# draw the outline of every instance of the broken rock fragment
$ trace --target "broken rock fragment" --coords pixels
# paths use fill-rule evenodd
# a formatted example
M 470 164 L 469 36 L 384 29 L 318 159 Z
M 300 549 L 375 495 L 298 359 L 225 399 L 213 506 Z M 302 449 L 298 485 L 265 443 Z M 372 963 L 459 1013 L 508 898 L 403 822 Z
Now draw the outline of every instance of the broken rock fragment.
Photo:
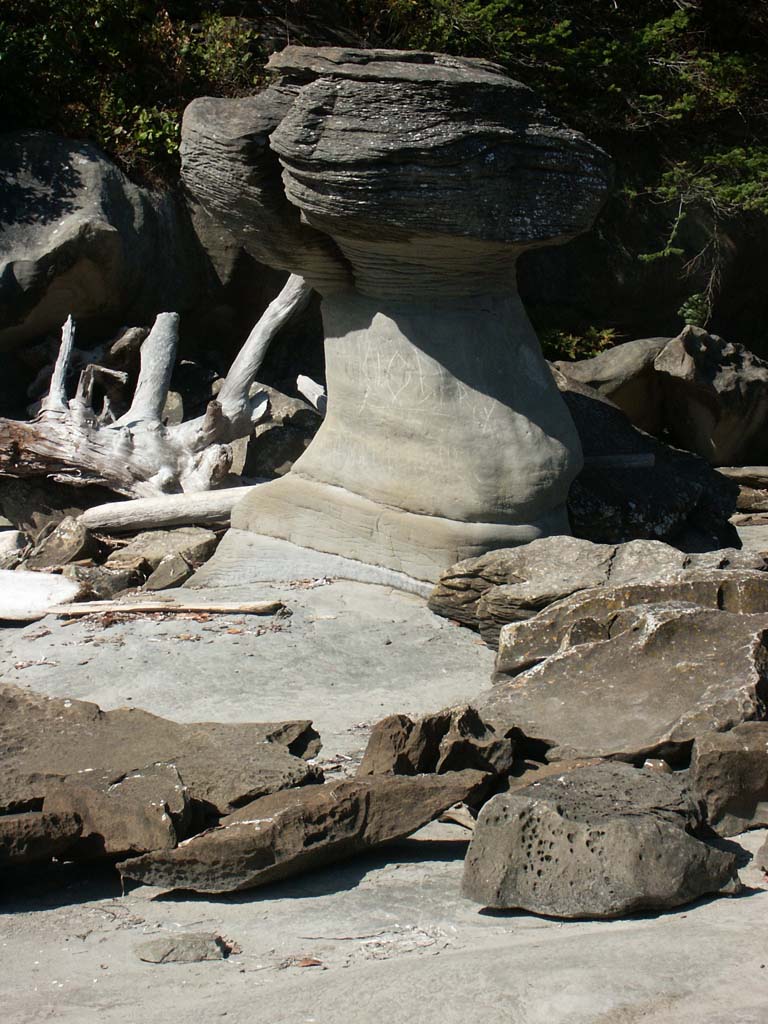
M 175 766 L 168 764 L 155 764 L 125 774 L 105 771 L 82 772 L 63 777 L 60 782 L 50 781 L 43 804 L 45 812 L 76 815 L 82 823 L 81 840 L 75 852 L 81 855 L 108 855 L 138 853 L 156 849 L 172 848 L 187 835 L 191 822 L 191 812 L 187 790 Z
M 725 732 L 709 732 L 698 737 L 694 744 L 690 771 L 694 793 L 705 807 L 709 825 L 723 836 L 733 836 L 747 829 L 768 826 L 768 722 L 749 721 Z
M 224 819 L 218 827 L 186 841 L 173 850 L 160 850 L 118 864 L 122 876 L 159 887 L 217 893 L 246 889 L 266 884 L 358 854 L 380 843 L 410 834 L 456 803 L 478 797 L 489 778 L 483 773 L 469 770 L 438 775 L 360 778 L 314 787 L 304 787 L 260 798 Z
M 357 776 L 390 774 L 403 775 L 455 771 L 470 768 L 493 773 L 506 773 L 513 767 L 515 748 L 514 735 L 498 731 L 484 722 L 476 710 L 468 706 L 458 706 L 413 720 L 406 715 L 391 715 L 375 724 Z
M 485 906 L 503 909 L 515 908 L 562 918 L 608 918 L 643 910 L 659 910 L 679 906 L 703 895 L 737 888 L 735 856 L 710 846 L 690 833 L 699 824 L 696 807 L 679 776 L 653 773 L 621 764 L 600 764 L 545 780 L 513 794 L 501 794 L 491 799 L 481 810 L 465 864 L 463 894 Z
M 31 811 L 17 814 L 0 814 L 0 865 L 11 864 L 23 864 L 45 861 L 68 850 L 81 834 L 81 823 L 79 817 L 72 813 L 55 813 Z
M 678 603 L 703 609 L 722 610 L 738 614 L 768 613 L 768 573 L 755 571 L 694 568 L 649 581 L 631 582 L 581 591 L 552 604 L 527 621 L 505 624 L 499 637 L 496 671 L 503 675 L 514 675 L 569 647 L 592 640 L 606 639 L 621 631 L 624 614 L 633 608 L 645 605 Z
M 482 717 L 501 731 L 516 727 L 527 737 L 547 744 L 548 761 L 596 756 L 641 762 L 647 758 L 661 757 L 673 762 L 686 760 L 693 740 L 707 732 L 729 730 L 745 721 L 764 717 L 768 694 L 768 615 L 706 610 L 680 604 L 631 606 L 616 616 L 608 629 L 597 622 L 598 631 L 524 672 L 496 685 L 475 703 Z

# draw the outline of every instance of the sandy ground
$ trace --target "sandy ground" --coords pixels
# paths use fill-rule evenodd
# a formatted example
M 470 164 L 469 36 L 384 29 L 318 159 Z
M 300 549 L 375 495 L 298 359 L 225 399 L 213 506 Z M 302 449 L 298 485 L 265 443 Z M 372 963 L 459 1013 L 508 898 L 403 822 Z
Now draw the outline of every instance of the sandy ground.
M 501 1024 L 691 1024 L 764 1024 L 768 1019 L 768 883 L 749 860 L 766 833 L 742 836 L 745 891 L 739 898 L 713 899 L 671 913 L 611 922 L 560 922 L 517 913 L 488 913 L 459 895 L 467 833 L 457 825 L 434 824 L 411 838 L 338 866 L 250 893 L 216 899 L 170 896 L 140 885 L 123 895 L 113 872 L 65 865 L 43 877 L 37 872 L 5 884 L 0 905 L 0 1021 L 9 1024 L 55 1021 L 61 1024 L 165 1024 L 170 1020 L 270 1024 Z M 312 717 L 326 744 L 320 759 L 360 756 L 370 723 L 390 711 L 423 712 L 471 697 L 487 685 L 493 656 L 472 634 L 430 614 L 420 598 L 376 586 L 341 581 L 313 587 L 277 584 L 215 590 L 217 598 L 281 594 L 293 615 L 275 622 L 244 617 L 139 619 L 102 628 L 89 621 L 68 625 L 54 619 L 0 631 L 1 678 L 44 692 L 93 700 L 106 707 L 130 704 L 179 719 L 236 721 Z M 218 931 L 241 949 L 224 961 L 151 965 L 140 960 L 135 948 L 149 937 L 188 931 Z M 298 966 L 307 957 L 320 965 Z

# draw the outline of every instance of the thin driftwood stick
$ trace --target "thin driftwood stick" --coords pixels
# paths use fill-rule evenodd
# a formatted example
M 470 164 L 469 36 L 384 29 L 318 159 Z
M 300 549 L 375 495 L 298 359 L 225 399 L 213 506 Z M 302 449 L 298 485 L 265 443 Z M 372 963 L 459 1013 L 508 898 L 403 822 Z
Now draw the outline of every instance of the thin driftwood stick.
M 305 375 L 300 375 L 296 381 L 297 389 L 314 407 L 323 417 L 325 415 L 327 406 L 327 397 L 325 388 L 314 380 Z
M 48 609 L 48 613 L 64 618 L 80 617 L 93 614 L 117 613 L 198 612 L 206 612 L 218 614 L 238 614 L 271 615 L 286 607 L 280 600 L 245 602 L 219 602 L 179 598 L 160 600 L 155 598 L 147 601 L 137 600 L 127 601 L 111 600 L 84 602 L 54 606 Z

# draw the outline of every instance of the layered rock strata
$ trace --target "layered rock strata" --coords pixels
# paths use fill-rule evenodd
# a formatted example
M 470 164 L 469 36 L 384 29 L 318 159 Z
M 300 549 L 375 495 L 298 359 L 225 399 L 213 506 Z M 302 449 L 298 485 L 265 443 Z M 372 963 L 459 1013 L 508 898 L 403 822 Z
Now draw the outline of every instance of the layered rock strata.
M 289 47 L 269 61 L 280 80 L 258 96 L 237 100 L 196 100 L 185 113 L 182 151 L 184 180 L 192 195 L 260 260 L 304 276 L 323 296 L 328 392 L 328 414 L 314 441 L 288 474 L 253 493 L 234 511 L 233 525 L 430 579 L 458 559 L 569 530 L 565 506 L 569 484 L 582 465 L 579 440 L 515 289 L 515 262 L 527 248 L 566 241 L 590 227 L 608 190 L 609 160 L 601 150 L 548 114 L 531 91 L 488 62 L 413 52 Z

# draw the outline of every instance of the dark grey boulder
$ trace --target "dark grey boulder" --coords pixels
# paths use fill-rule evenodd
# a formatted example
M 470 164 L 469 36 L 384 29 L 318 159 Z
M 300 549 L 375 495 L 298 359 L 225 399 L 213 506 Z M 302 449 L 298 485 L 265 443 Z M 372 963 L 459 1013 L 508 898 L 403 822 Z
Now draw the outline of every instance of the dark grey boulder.
M 683 604 L 633 606 L 608 618 L 608 628 L 592 618 L 583 627 L 587 635 L 519 675 L 498 683 L 474 702 L 483 718 L 500 730 L 517 727 L 528 737 L 548 745 L 547 761 L 599 756 L 639 762 L 656 757 L 679 762 L 687 760 L 693 740 L 709 731 L 727 731 L 748 720 L 764 717 L 768 699 L 768 615 L 706 610 Z
M 722 890 L 738 891 L 735 855 L 710 846 L 690 834 L 699 824 L 696 806 L 678 775 L 665 775 L 618 764 L 603 764 L 574 770 L 556 778 L 551 777 L 518 792 L 494 796 L 481 810 L 465 863 L 462 893 L 487 907 L 525 910 L 538 914 L 566 918 L 611 918 L 639 911 L 669 909 Z
M 207 260 L 196 240 L 184 205 L 169 193 L 153 193 L 134 184 L 93 145 L 42 132 L 5 133 L 0 140 L 0 350 L 16 349 L 50 331 L 59 331 L 69 313 L 86 329 L 106 330 L 124 323 L 148 323 L 159 311 L 189 309 L 199 302 L 200 294 L 209 284 Z
M 690 772 L 693 792 L 705 806 L 708 824 L 722 836 L 732 836 L 748 829 L 768 826 L 768 722 L 744 722 L 727 732 L 712 732 L 699 736 L 694 744 Z

